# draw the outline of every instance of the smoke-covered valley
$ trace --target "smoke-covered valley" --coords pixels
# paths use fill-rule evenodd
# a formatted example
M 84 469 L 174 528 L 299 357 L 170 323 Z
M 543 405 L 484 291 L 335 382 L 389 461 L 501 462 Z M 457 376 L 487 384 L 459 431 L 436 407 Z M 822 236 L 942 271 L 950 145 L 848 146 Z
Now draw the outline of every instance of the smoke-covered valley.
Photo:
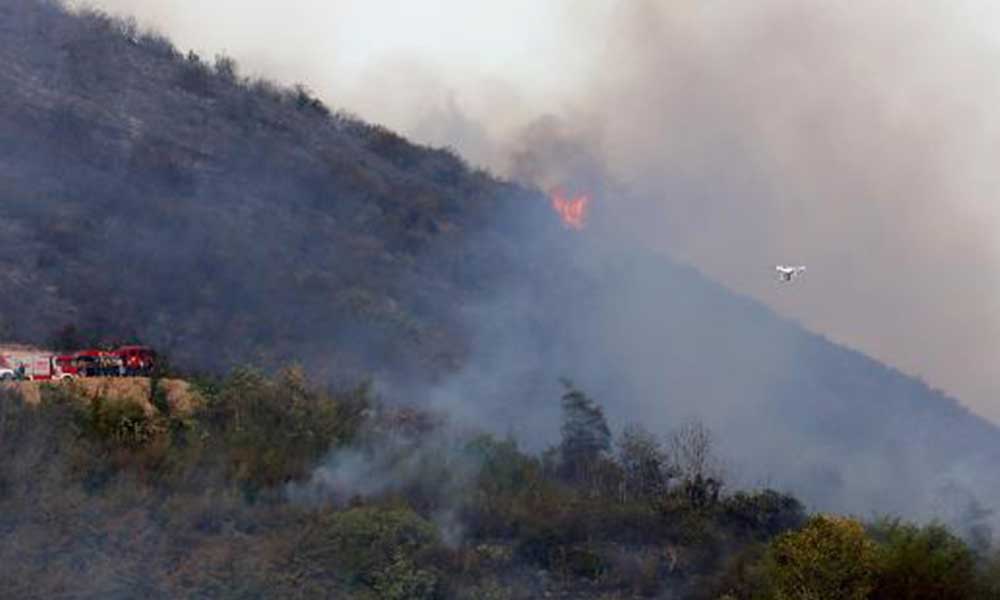
M 946 345 L 972 348 L 931 315 L 945 301 L 926 285 L 971 302 L 965 315 L 977 315 L 992 292 L 988 275 L 969 277 L 960 256 L 989 256 L 978 220 L 943 237 L 906 237 L 930 228 L 932 214 L 915 209 L 903 225 L 889 199 L 906 197 L 921 208 L 954 181 L 935 150 L 937 138 L 914 112 L 838 122 L 841 111 L 866 113 L 867 103 L 851 97 L 879 79 L 849 57 L 831 59 L 830 34 L 845 35 L 854 14 L 832 10 L 819 14 L 819 35 L 799 26 L 809 12 L 779 3 L 745 17 L 752 26 L 729 47 L 697 35 L 699 18 L 722 23 L 736 16 L 688 14 L 662 20 L 656 7 L 639 3 L 619 16 L 628 34 L 613 38 L 607 50 L 629 68 L 605 73 L 582 105 L 519 130 L 513 138 L 469 143 L 472 157 L 503 157 L 515 185 L 469 167 L 452 152 L 416 146 L 386 129 L 331 111 L 308 92 L 242 79 L 233 64 L 179 53 L 166 40 L 99 17 L 77 18 L 44 1 L 0 1 L 0 131 L 0 197 L 5 215 L 0 225 L 0 332 L 17 341 L 43 343 L 70 323 L 88 340 L 139 339 L 163 348 L 181 368 L 218 372 L 243 363 L 273 366 L 298 360 L 319 379 L 344 383 L 371 374 L 387 402 L 431 405 L 462 421 L 542 448 L 558 439 L 560 377 L 567 377 L 602 403 L 615 430 L 636 421 L 659 433 L 696 418 L 716 431 L 732 485 L 764 482 L 793 491 L 816 509 L 943 518 L 966 529 L 991 525 L 1000 479 L 990 468 L 1000 454 L 1000 432 L 943 394 L 872 359 L 824 339 L 677 261 L 683 259 L 861 344 L 887 313 L 922 334 L 894 347 L 961 367 L 966 356 L 989 357 L 989 346 L 948 355 Z M 540 189 L 558 184 L 594 196 L 587 229 L 564 229 Z M 777 289 L 769 268 L 791 254 L 814 267 L 801 286 Z M 845 68 L 830 84 L 813 86 L 803 70 L 812 60 Z M 879 140 L 907 140 L 921 132 L 906 155 L 886 151 Z M 896 259 L 932 269 L 943 280 L 891 267 Z M 446 137 L 431 120 L 427 137 L 461 146 L 471 136 Z M 786 120 L 769 121 L 777 96 L 787 99 Z M 881 179 L 867 168 L 879 160 L 896 177 Z M 783 69 L 751 69 L 747 55 Z M 461 132 L 478 121 L 451 113 Z M 660 72 L 679 74 L 658 88 Z M 884 38 L 861 38 L 878 49 Z M 893 82 L 872 92 L 890 94 Z

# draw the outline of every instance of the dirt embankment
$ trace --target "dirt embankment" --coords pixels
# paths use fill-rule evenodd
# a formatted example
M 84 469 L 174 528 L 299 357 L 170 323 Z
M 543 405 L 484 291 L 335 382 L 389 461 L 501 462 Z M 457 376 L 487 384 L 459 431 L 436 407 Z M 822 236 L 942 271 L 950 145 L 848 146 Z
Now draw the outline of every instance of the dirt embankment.
M 74 395 L 83 400 L 99 397 L 115 400 L 129 400 L 141 405 L 151 414 L 157 410 L 152 404 L 150 388 L 151 382 L 149 378 L 134 377 L 136 378 L 84 378 L 58 382 L 39 381 L 12 382 L 0 384 L 0 387 L 17 390 L 29 404 L 38 404 L 41 400 L 41 391 L 44 386 L 55 386 L 66 387 L 74 391 Z M 172 412 L 189 412 L 201 402 L 200 398 L 187 381 L 172 379 L 163 379 L 159 383 Z

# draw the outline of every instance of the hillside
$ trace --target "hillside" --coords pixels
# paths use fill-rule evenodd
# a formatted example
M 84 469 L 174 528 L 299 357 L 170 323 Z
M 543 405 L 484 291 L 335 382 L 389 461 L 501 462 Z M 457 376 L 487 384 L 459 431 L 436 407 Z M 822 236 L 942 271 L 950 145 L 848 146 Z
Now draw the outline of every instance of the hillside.
M 427 412 L 379 406 L 365 387 L 335 392 L 318 390 L 294 368 L 272 378 L 244 369 L 223 380 L 196 382 L 201 401 L 191 411 L 177 412 L 164 402 L 152 413 L 128 398 L 85 397 L 77 386 L 45 386 L 40 405 L 30 406 L 0 387 L 0 488 L 0 591 L 15 598 L 344 598 L 400 600 L 571 598 L 601 600 L 639 599 L 801 598 L 892 600 L 903 598 L 993 599 L 1000 590 L 1000 553 L 969 544 L 939 526 L 920 527 L 894 520 L 861 521 L 825 515 L 807 517 L 797 499 L 768 489 L 719 491 L 684 450 L 698 449 L 697 438 L 678 430 L 668 449 L 639 427 L 624 432 L 618 452 L 580 452 L 579 443 L 597 431 L 579 428 L 541 455 L 523 452 L 516 443 L 480 433 L 458 433 Z M 571 387 L 562 396 L 567 424 L 588 413 L 601 421 L 599 406 Z
M 447 363 L 459 352 L 447 335 L 446 320 L 463 293 L 461 265 L 431 270 L 424 258 L 440 247 L 451 248 L 452 261 L 464 260 L 462 242 L 484 226 L 500 198 L 530 194 L 468 170 L 452 153 L 415 147 L 389 131 L 329 112 L 305 92 L 237 80 L 224 60 L 214 67 L 192 56 L 181 56 L 163 40 L 145 37 L 132 46 L 118 24 L 99 17 L 73 18 L 47 2 L 4 1 L 0 21 L 0 50 L 6 67 L 0 77 L 8 93 L 0 104 L 2 218 L 2 332 L 6 338 L 42 343 L 65 324 L 75 324 L 85 338 L 142 337 L 168 351 L 179 364 L 212 370 L 251 360 L 266 362 L 296 358 L 353 374 L 377 361 L 397 370 L 414 359 Z M 466 266 L 488 277 L 480 263 Z
M 1000 482 L 992 467 L 1000 456 L 1000 432 L 917 380 L 823 339 L 683 267 L 633 246 L 626 235 L 595 226 L 583 233 L 563 230 L 540 192 L 471 169 L 451 151 L 414 145 L 391 131 L 327 109 L 304 89 L 286 89 L 240 77 L 233 62 L 181 54 L 161 37 L 142 34 L 101 15 L 71 15 L 54 4 L 36 0 L 0 0 L 0 200 L 0 340 L 46 345 L 72 325 L 81 342 L 140 340 L 163 350 L 182 370 L 218 373 L 249 362 L 269 370 L 298 361 L 319 381 L 343 383 L 371 374 L 388 401 L 425 403 L 501 433 L 513 432 L 532 447 L 542 447 L 558 435 L 558 378 L 564 375 L 601 400 L 614 427 L 639 420 L 658 432 L 695 418 L 716 430 L 733 481 L 768 481 L 798 493 L 813 507 L 865 513 L 885 511 L 923 518 L 939 515 L 967 529 L 989 527 Z

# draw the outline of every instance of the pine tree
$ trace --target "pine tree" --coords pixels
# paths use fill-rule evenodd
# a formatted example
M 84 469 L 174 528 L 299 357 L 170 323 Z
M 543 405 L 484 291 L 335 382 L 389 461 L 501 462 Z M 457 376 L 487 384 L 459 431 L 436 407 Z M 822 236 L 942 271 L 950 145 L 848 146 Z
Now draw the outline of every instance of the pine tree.
M 611 434 L 601 407 L 567 380 L 562 380 L 566 390 L 562 397 L 563 424 L 561 429 L 562 437 L 560 448 L 562 475 L 573 482 L 584 480 L 594 464 L 611 450 Z

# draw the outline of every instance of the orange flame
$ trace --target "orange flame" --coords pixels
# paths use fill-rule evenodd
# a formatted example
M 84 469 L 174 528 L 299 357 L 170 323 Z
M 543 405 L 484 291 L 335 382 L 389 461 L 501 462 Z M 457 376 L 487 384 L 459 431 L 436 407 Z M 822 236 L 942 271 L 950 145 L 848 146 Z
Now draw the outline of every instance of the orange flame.
M 585 227 L 590 201 L 590 197 L 584 194 L 573 198 L 567 197 L 562 190 L 556 189 L 551 194 L 551 203 L 554 210 L 560 217 L 564 225 L 568 228 L 576 230 L 581 230 Z

